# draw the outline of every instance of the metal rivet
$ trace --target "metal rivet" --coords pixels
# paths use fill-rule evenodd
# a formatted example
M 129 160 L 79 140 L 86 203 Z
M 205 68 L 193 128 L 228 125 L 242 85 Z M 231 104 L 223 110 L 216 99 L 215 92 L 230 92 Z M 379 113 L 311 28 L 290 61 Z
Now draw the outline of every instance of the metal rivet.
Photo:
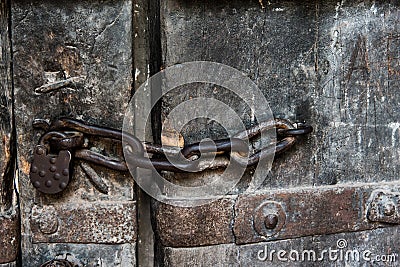
M 63 182 L 62 183 L 61 182 L 59 186 L 61 189 L 65 189 L 67 186 L 67 184 Z
M 44 171 L 40 171 L 39 174 L 40 177 L 44 177 L 46 174 L 46 172 Z
M 264 222 L 266 228 L 269 229 L 273 229 L 277 226 L 278 222 L 278 216 L 275 214 L 270 214 L 266 216 Z
M 33 166 L 31 169 L 32 174 L 33 173 L 37 173 L 38 169 L 36 166 Z
M 45 184 L 47 187 L 51 187 L 52 185 L 52 181 L 51 180 L 47 180 Z
M 286 218 L 286 214 L 281 204 L 278 202 L 266 200 L 258 205 L 254 210 L 252 218 L 253 220 L 253 225 L 255 232 L 259 235 L 266 237 L 271 237 L 275 235 L 280 232 L 285 224 Z
M 56 162 L 56 158 L 51 158 L 50 161 L 51 164 L 55 164 Z
M 39 181 L 35 181 L 33 184 L 35 188 L 39 188 L 41 184 L 40 183 Z
M 54 175 L 54 179 L 57 180 L 58 180 L 62 177 L 61 176 L 59 173 L 55 173 Z
M 68 169 L 64 169 L 62 172 L 62 173 L 64 176 L 68 176 L 69 174 L 69 170 Z
M 394 204 L 395 203 L 388 203 L 384 205 L 383 209 L 384 215 L 388 216 L 392 216 L 395 212 L 396 208 Z
M 39 147 L 36 149 L 36 153 L 39 155 L 45 154 L 44 153 L 44 152 L 43 148 Z
M 55 172 L 57 168 L 55 167 L 57 166 L 51 166 L 50 169 L 51 172 Z

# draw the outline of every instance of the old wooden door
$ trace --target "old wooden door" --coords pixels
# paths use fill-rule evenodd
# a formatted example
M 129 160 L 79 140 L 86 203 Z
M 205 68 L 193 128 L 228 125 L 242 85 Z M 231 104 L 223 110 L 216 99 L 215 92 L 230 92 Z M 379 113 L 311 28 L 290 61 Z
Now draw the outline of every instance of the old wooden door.
M 73 168 L 73 178 L 66 191 L 57 195 L 45 195 L 37 191 L 29 182 L 29 173 L 36 144 L 43 132 L 32 127 L 32 122 L 36 119 L 54 120 L 63 115 L 110 127 L 121 128 L 123 115 L 133 89 L 132 71 L 133 67 L 133 29 L 132 25 L 133 1 L 1 1 L 2 66 L 1 81 L 2 121 L 1 200 L 1 212 L 11 220 L 17 200 L 13 194 L 14 174 L 14 159 L 18 167 L 15 178 L 18 189 L 20 219 L 20 235 L 11 231 L 1 239 L 8 245 L 1 248 L 1 263 L 18 261 L 23 266 L 38 266 L 54 259 L 67 260 L 82 266 L 136 266 L 137 217 L 134 182 L 127 173 L 114 172 L 103 168 L 89 166 L 89 171 L 94 170 L 101 179 L 105 179 L 108 193 L 97 189 L 88 181 L 84 164 L 76 164 Z M 98 149 L 115 148 L 112 144 L 102 143 Z M 21 252 L 19 260 L 15 257 L 17 249 Z M 7 221 L 2 218 L 2 225 L 7 226 Z
M 0 266 L 39 266 L 58 262 L 59 266 L 67 261 L 82 266 L 398 266 L 400 249 L 398 234 L 400 219 L 399 147 L 400 9 L 398 1 L 279 1 L 235 0 L 231 1 L 139 0 L 95 1 L 2 0 L 0 7 L 1 82 L 0 203 Z M 156 88 L 148 92 L 150 98 L 136 98 L 135 105 L 147 107 L 154 104 L 150 126 L 136 119 L 137 128 L 148 128 L 146 140 L 171 145 L 191 144 L 206 138 L 219 139 L 228 137 L 224 126 L 201 114 L 201 106 L 191 106 L 191 110 L 199 109 L 198 118 L 188 121 L 179 133 L 169 128 L 169 115 L 184 102 L 199 98 L 209 103 L 216 99 L 230 107 L 248 128 L 256 122 L 251 109 L 267 112 L 270 108 L 274 117 L 308 123 L 314 127 L 314 133 L 297 139 L 296 145 L 274 159 L 271 170 L 257 190 L 249 192 L 245 186 L 252 178 L 254 168 L 249 168 L 235 188 L 215 201 L 184 207 L 150 198 L 142 192 L 132 178 L 151 179 L 152 173 L 140 170 L 136 173 L 121 172 L 75 160 L 72 165 L 72 181 L 62 193 L 51 195 L 41 193 L 30 183 L 29 174 L 36 147 L 43 132 L 31 126 L 35 119 L 53 121 L 65 116 L 92 124 L 121 129 L 128 103 L 149 77 L 162 69 L 193 61 L 217 62 L 238 70 L 258 86 L 270 106 L 246 106 L 241 100 L 246 95 L 235 95 L 214 84 L 191 83 L 168 93 L 158 102 L 154 101 L 164 93 Z M 185 187 L 203 186 L 212 181 L 222 170 L 213 170 L 195 174 L 162 172 L 167 180 Z M 104 154 L 121 154 L 121 146 L 94 136 L 90 141 L 92 150 Z M 106 184 L 103 188 L 96 187 L 92 175 Z M 156 184 L 162 192 L 164 184 Z
M 163 69 L 184 62 L 203 60 L 218 62 L 237 68 L 253 80 L 264 94 L 275 117 L 307 122 L 314 127 L 314 132 L 289 151 L 275 159 L 270 173 L 261 187 L 251 194 L 242 193 L 240 186 L 219 201 L 199 207 L 185 208 L 161 204 L 154 205 L 157 254 L 161 265 L 170 266 L 399 266 L 398 218 L 399 156 L 399 97 L 400 10 L 398 1 L 207 1 L 161 0 L 160 12 L 161 52 Z M 224 99 L 246 121 L 251 120 L 232 96 L 225 96 L 213 87 L 203 87 L 171 94 L 164 100 L 162 117 L 166 117 L 180 102 L 196 97 Z M 184 133 L 185 142 L 192 143 L 207 137 L 223 138 L 220 127 L 210 120 L 203 119 L 192 122 Z M 262 225 L 268 217 L 268 213 L 277 214 L 278 224 L 266 230 Z M 188 182 L 177 175 L 177 181 Z

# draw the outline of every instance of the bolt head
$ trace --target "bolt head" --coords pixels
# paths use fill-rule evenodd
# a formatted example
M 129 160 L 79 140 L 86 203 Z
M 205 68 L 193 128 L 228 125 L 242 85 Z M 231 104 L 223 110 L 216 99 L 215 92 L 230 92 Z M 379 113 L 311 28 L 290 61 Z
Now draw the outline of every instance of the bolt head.
M 265 218 L 264 223 L 266 228 L 271 230 L 275 228 L 278 224 L 278 216 L 275 214 L 268 214 Z
M 389 203 L 385 204 L 383 208 L 383 212 L 385 216 L 391 216 L 395 213 L 396 209 L 396 207 L 394 203 Z

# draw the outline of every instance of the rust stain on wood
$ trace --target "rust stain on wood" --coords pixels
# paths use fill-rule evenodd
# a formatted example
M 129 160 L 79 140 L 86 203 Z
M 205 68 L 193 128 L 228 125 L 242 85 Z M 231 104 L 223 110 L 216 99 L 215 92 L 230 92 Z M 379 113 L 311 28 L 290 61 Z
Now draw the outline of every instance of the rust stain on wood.
M 19 243 L 19 218 L 18 213 L 15 212 L 14 214 L 7 216 L 1 216 L 0 219 L 0 263 L 6 263 L 11 262 L 16 260 L 18 251 Z
M 247 195 L 239 196 L 235 209 L 236 218 L 233 230 L 235 234 L 237 244 L 245 244 L 272 240 L 292 238 L 315 235 L 323 235 L 344 232 L 351 232 L 372 229 L 384 226 L 381 224 L 369 222 L 366 217 L 366 213 L 369 197 L 374 188 L 379 187 L 385 187 L 385 185 L 365 185 L 363 186 L 343 185 L 343 187 L 334 187 L 306 189 L 299 189 L 291 191 L 276 192 L 272 193 L 246 196 Z M 266 200 L 273 200 L 282 204 L 286 214 L 286 219 L 284 227 L 275 236 L 267 237 L 258 234 L 254 227 L 253 214 L 257 207 Z M 386 185 L 386 187 L 398 188 L 399 184 L 391 186 Z
M 386 188 L 400 191 L 400 184 L 396 183 L 386 184 L 363 184 L 357 185 L 349 184 L 345 185 L 309 188 L 301 188 L 289 190 L 280 190 L 252 195 L 240 195 L 236 199 L 227 197 L 206 205 L 190 208 L 176 207 L 160 203 L 155 209 L 155 217 L 157 233 L 163 245 L 171 247 L 189 247 L 230 243 L 245 244 L 274 240 L 278 240 L 316 235 L 321 235 L 368 230 L 388 226 L 380 223 L 368 221 L 366 215 L 370 196 L 374 190 Z M 283 226 L 278 231 L 271 231 L 272 235 L 264 236 L 256 229 L 256 225 L 262 224 L 266 218 L 260 217 L 259 207 L 267 202 L 277 203 L 282 207 L 285 218 Z M 278 213 L 279 221 L 282 215 Z

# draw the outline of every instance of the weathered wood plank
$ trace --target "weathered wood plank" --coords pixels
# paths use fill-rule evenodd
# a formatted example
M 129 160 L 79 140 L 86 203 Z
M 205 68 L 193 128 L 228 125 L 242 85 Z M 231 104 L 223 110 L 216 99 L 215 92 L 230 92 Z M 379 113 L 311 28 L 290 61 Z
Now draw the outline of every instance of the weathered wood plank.
M 134 55 L 134 91 L 132 94 L 136 92 L 143 83 L 150 77 L 154 63 L 151 59 L 154 58 L 150 48 L 154 38 L 154 30 L 160 25 L 153 22 L 153 13 L 160 11 L 152 7 L 157 1 L 139 0 L 135 0 L 133 10 L 133 43 L 134 47 L 133 51 Z M 151 226 L 151 219 L 150 204 L 151 198 L 143 191 L 138 187 L 136 187 L 137 191 L 138 231 L 137 254 L 137 264 L 140 266 L 146 266 L 150 267 L 154 266 L 154 234 Z M 135 114 L 135 128 L 139 134 L 146 126 L 150 134 L 144 138 L 150 142 L 154 141 L 151 135 L 151 125 L 146 124 L 141 114 Z M 150 90 L 143 99 L 136 98 L 137 105 L 150 107 L 151 103 L 151 93 Z M 138 169 L 135 175 L 140 176 L 149 177 L 152 175 L 151 170 Z
M 135 249 L 127 250 L 115 245 L 113 253 L 103 253 L 101 245 L 91 245 L 88 251 L 83 244 L 77 250 L 67 244 L 63 246 L 44 244 L 37 246 L 32 244 L 31 211 L 34 206 L 40 207 L 61 204 L 91 208 L 91 203 L 105 201 L 109 203 L 131 201 L 135 206 L 133 181 L 129 174 L 116 172 L 92 166 L 109 188 L 108 194 L 99 193 L 88 179 L 79 164 L 74 163 L 74 176 L 66 191 L 56 196 L 44 196 L 35 190 L 29 181 L 29 174 L 32 152 L 41 133 L 33 130 L 31 125 L 34 118 L 39 118 L 53 120 L 63 115 L 83 120 L 87 122 L 121 129 L 123 118 L 132 90 L 132 1 L 12 1 L 12 23 L 14 58 L 15 107 L 18 143 L 18 161 L 20 177 L 21 197 L 22 231 L 24 237 L 22 241 L 23 263 L 42 263 L 35 259 L 46 259 L 41 254 L 45 250 L 49 260 L 60 252 L 57 248 L 65 249 L 63 253 L 75 253 L 84 262 L 95 264 L 90 255 L 99 254 L 104 263 L 114 262 L 114 256 L 118 254 L 119 263 L 115 266 L 125 266 L 125 259 L 130 265 L 135 256 Z M 113 244 L 112 237 L 100 236 L 108 233 L 99 231 L 97 238 L 86 242 Z M 100 148 L 117 154 L 121 151 L 111 143 L 95 142 Z M 136 238 L 124 239 L 129 247 L 134 246 Z M 72 240 L 59 237 L 55 242 L 66 243 Z M 96 231 L 95 223 L 90 232 Z M 122 234 L 136 235 L 136 232 Z M 40 234 L 46 235 L 46 230 Z
M 14 189 L 15 159 L 16 155 L 15 144 L 14 120 L 13 115 L 13 104 L 12 65 L 11 45 L 9 23 L 10 16 L 9 3 L 7 0 L 1 0 L 0 3 L 0 134 L 1 138 L 0 143 L 0 266 L 15 266 L 19 245 L 19 215 L 17 211 Z
M 265 95 L 275 116 L 309 123 L 314 126 L 315 132 L 283 155 L 275 159 L 272 170 L 260 190 L 264 192 L 274 189 L 329 185 L 358 182 L 398 181 L 400 137 L 399 130 L 399 71 L 400 9 L 398 1 L 353 1 L 349 2 L 321 1 L 218 1 L 200 0 L 196 1 L 168 0 L 162 1 L 161 10 L 162 49 L 164 67 L 184 62 L 200 60 L 216 61 L 239 69 L 254 81 Z M 159 248 L 161 262 L 165 259 L 165 266 L 180 266 L 183 261 L 189 266 L 217 265 L 238 266 L 265 266 L 265 262 L 261 263 L 254 262 L 240 246 L 224 245 L 204 248 Z M 214 92 L 213 87 L 192 85 L 189 90 L 177 90 L 164 98 L 162 114 L 164 119 L 172 109 L 185 100 L 201 96 L 220 99 L 235 109 L 247 124 L 251 117 L 237 98 L 223 92 Z M 183 131 L 186 143 L 193 143 L 204 137 L 215 138 L 224 137 L 224 133 L 219 126 L 203 119 L 194 122 Z M 389 239 L 399 229 L 395 228 L 345 235 L 360 248 L 364 246 L 354 239 L 363 236 L 375 240 L 372 244 L 383 251 L 399 247 Z M 319 240 L 331 240 L 328 236 L 281 241 L 289 246 L 295 244 L 300 248 Z M 176 214 L 156 218 L 165 226 L 174 221 Z M 177 240 L 182 233 L 176 234 L 167 235 L 170 241 Z M 179 177 L 190 178 L 188 174 L 176 175 L 174 182 L 179 182 Z M 330 266 L 327 262 L 315 264 L 315 266 Z M 279 262 L 277 266 L 294 266 L 293 265 Z M 320 222 L 316 216 L 311 224 Z M 273 242 L 273 247 L 280 242 Z
M 9 209 L 12 205 L 13 185 L 15 165 L 15 152 L 13 144 L 13 113 L 12 108 L 13 96 L 11 72 L 11 63 L 12 61 L 11 54 L 9 24 L 9 12 L 8 1 L 2 0 L 0 3 L 0 73 L 0 129 L 1 136 L 0 149 L 0 213 Z
M 162 2 L 163 63 L 165 67 L 184 62 L 198 60 L 209 60 L 223 63 L 241 70 L 255 82 L 266 97 L 275 116 L 300 121 L 306 121 L 315 127 L 315 133 L 276 161 L 272 172 L 265 184 L 265 188 L 293 187 L 301 185 L 319 185 L 353 181 L 378 181 L 398 179 L 398 153 L 399 143 L 397 105 L 399 98 L 396 93 L 399 77 L 398 68 L 399 62 L 398 47 L 400 27 L 399 22 L 399 6 L 394 2 L 376 3 L 372 1 L 354 2 L 342 4 L 331 1 L 304 1 L 300 4 L 295 1 L 272 2 L 263 9 L 257 1 L 189 1 L 171 0 Z M 164 117 L 179 103 L 190 97 L 220 97 L 234 108 L 240 106 L 233 96 L 216 94 L 207 87 L 193 87 L 189 92 L 177 91 L 164 100 Z M 221 136 L 221 132 L 212 124 L 200 120 L 186 132 L 186 141 L 193 142 L 203 137 Z M 245 121 L 249 118 L 239 113 Z M 243 109 L 237 108 L 238 113 Z

